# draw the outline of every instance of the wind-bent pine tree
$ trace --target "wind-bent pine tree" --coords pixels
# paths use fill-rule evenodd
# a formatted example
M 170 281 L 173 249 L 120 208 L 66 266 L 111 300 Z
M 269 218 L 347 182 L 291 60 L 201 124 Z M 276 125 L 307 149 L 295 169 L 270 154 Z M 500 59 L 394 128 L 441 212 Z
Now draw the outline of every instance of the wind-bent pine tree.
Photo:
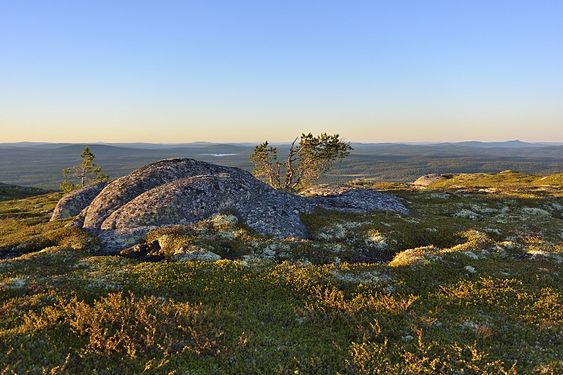
M 332 167 L 335 162 L 348 156 L 352 149 L 350 145 L 340 139 L 338 134 L 329 135 L 325 133 L 315 136 L 303 133 L 300 137 L 296 138 L 290 146 L 287 157 L 284 162 L 279 162 L 277 148 L 269 145 L 267 141 L 257 146 L 250 158 L 254 166 L 253 172 L 256 177 L 261 179 L 276 189 L 292 192 L 296 192 L 310 185 L 317 180 Z

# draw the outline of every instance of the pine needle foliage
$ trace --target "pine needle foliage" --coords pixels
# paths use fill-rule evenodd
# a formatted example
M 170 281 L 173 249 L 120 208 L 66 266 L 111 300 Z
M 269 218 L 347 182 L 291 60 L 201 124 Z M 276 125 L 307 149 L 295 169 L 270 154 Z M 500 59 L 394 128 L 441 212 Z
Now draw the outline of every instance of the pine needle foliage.
M 63 181 L 60 185 L 61 190 L 65 193 L 99 182 L 108 180 L 108 176 L 103 173 L 102 168 L 94 163 L 95 155 L 90 150 L 88 146 L 85 146 L 81 154 L 81 163 L 75 166 L 62 169 Z
M 315 137 L 312 133 L 304 134 L 295 139 L 290 146 L 287 157 L 283 162 L 278 160 L 278 150 L 266 141 L 256 147 L 250 158 L 254 166 L 254 175 L 277 189 L 291 192 L 295 192 L 311 185 L 330 169 L 334 163 L 347 157 L 352 149 L 349 144 L 341 140 L 338 134 L 321 134 Z

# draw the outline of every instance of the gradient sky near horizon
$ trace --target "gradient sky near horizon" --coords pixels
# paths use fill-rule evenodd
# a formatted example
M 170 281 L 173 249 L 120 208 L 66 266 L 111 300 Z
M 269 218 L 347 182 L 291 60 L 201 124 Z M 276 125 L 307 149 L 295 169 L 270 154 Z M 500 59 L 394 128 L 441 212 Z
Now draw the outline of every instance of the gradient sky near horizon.
M 320 1 L 309 0 L 215 1 L 124 1 L 34 1 L 0 1 L 0 142 L 31 141 L 77 142 L 104 142 L 287 141 L 303 131 L 340 133 L 346 140 L 378 142 L 399 141 L 426 141 L 491 140 L 563 141 L 563 1 L 474 0 Z

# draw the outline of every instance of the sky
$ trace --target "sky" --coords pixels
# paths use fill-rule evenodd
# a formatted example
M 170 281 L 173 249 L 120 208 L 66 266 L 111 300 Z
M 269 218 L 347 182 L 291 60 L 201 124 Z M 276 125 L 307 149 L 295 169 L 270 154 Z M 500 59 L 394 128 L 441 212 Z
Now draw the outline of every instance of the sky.
M 563 141 L 563 1 L 474 0 L 444 1 L 424 0 L 362 1 L 268 0 L 142 1 L 112 0 L 56 1 L 0 0 L 0 142 L 35 141 L 62 142 L 172 142 L 211 141 L 220 142 L 289 141 L 304 131 L 338 133 L 346 140 L 369 142 L 402 142 L 484 140 Z

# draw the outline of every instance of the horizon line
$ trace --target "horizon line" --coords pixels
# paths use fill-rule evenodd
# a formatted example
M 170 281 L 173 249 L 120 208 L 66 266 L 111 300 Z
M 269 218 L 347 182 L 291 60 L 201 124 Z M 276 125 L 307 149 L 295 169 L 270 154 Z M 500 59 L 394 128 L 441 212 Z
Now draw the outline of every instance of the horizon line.
M 0 144 L 73 144 L 79 145 L 112 144 L 136 144 L 159 145 L 169 145 L 192 144 L 200 143 L 217 144 L 238 144 L 261 143 L 264 141 L 208 141 L 202 140 L 179 142 L 157 142 L 135 141 L 27 141 L 0 141 Z M 511 143 L 546 144 L 562 144 L 563 140 L 551 141 L 538 140 L 532 141 L 518 139 L 494 140 L 478 140 L 474 139 L 460 140 L 444 140 L 436 141 L 432 140 L 416 141 L 366 141 L 350 140 L 342 139 L 348 143 L 371 144 L 433 144 L 456 143 L 467 143 L 471 142 L 480 143 Z M 268 141 L 268 143 L 277 144 L 291 143 L 291 141 Z

